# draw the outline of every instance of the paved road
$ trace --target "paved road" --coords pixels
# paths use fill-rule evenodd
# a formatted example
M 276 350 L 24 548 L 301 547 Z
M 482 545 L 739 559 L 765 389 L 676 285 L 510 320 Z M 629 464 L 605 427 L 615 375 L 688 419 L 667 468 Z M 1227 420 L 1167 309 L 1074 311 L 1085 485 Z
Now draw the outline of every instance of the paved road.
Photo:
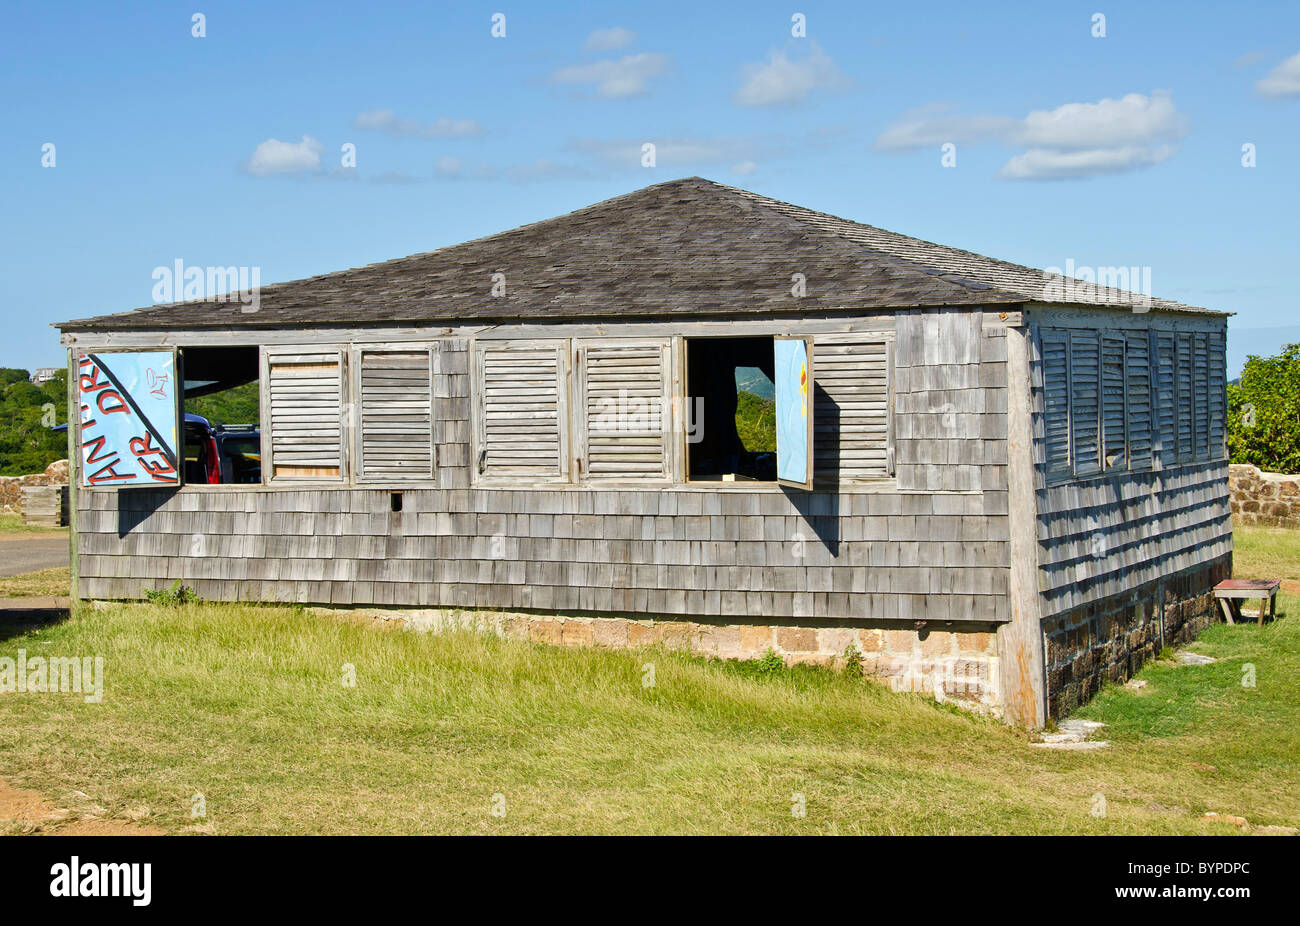
M 21 535 L 14 535 L 0 540 L 0 578 L 65 566 L 69 565 L 69 541 L 66 535 L 25 537 Z

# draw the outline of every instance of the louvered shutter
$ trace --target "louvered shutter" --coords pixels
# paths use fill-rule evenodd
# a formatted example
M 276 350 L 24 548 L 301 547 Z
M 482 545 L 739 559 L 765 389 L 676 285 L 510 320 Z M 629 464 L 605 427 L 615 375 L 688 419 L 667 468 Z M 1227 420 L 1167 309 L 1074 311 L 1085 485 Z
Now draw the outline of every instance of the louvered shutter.
M 1173 335 L 1161 333 L 1155 337 L 1156 355 L 1154 367 L 1156 391 L 1156 417 L 1158 424 L 1157 432 L 1160 450 L 1159 459 L 1163 467 L 1174 466 L 1178 457 L 1177 428 L 1177 399 L 1175 365 L 1175 339 Z
M 270 438 L 263 444 L 270 449 L 271 480 L 313 480 L 336 481 L 342 478 L 344 464 L 343 391 L 343 356 L 340 350 L 311 347 L 288 347 L 267 350 L 264 355 L 267 408 L 264 414 Z
M 855 336 L 848 338 L 818 336 L 813 347 L 814 387 L 823 394 L 814 397 L 814 472 L 817 483 L 849 482 L 887 477 L 893 472 L 890 388 L 890 342 L 877 337 Z
M 480 476 L 557 481 L 568 479 L 568 450 L 563 426 L 567 412 L 564 384 L 567 341 L 522 342 L 480 343 L 475 347 L 477 394 L 476 437 L 476 470 Z
M 580 450 L 582 473 L 593 479 L 666 479 L 669 475 L 669 429 L 670 417 L 669 346 L 667 341 L 627 343 L 588 342 L 578 348 L 578 368 L 580 372 L 579 407 L 583 427 Z
M 1226 457 L 1226 371 L 1225 338 L 1222 332 L 1214 332 L 1209 335 L 1208 347 L 1209 353 L 1209 448 L 1210 458 L 1218 460 Z
M 1070 451 L 1070 396 L 1068 363 L 1069 351 L 1069 337 L 1067 332 L 1045 330 L 1042 334 L 1042 365 L 1044 408 L 1045 459 L 1047 474 L 1068 474 L 1071 468 Z
M 1126 465 L 1126 442 L 1127 422 L 1125 404 L 1125 339 L 1121 336 L 1106 335 L 1101 338 L 1102 388 L 1101 392 L 1102 414 L 1102 463 L 1105 470 L 1123 469 Z
M 1135 470 L 1151 469 L 1153 440 L 1152 435 L 1153 419 L 1151 393 L 1151 369 L 1149 353 L 1149 336 L 1147 331 L 1127 332 L 1125 362 L 1129 467 Z
M 1192 338 L 1190 334 L 1178 334 L 1176 342 L 1175 371 L 1176 387 L 1176 426 L 1178 446 L 1178 460 L 1183 463 L 1194 458 L 1194 421 L 1192 360 L 1193 360 Z
M 1098 338 L 1094 334 L 1076 331 L 1070 335 L 1071 365 L 1071 428 L 1076 474 L 1082 476 L 1100 473 L 1099 440 L 1099 383 Z
M 1195 436 L 1196 460 L 1207 460 L 1210 456 L 1210 423 L 1209 419 L 1210 385 L 1208 335 L 1196 333 L 1193 337 L 1193 371 L 1192 384 L 1194 392 Z
M 359 391 L 360 404 L 359 477 L 367 481 L 429 480 L 433 477 L 434 457 L 432 434 L 432 407 L 430 353 L 427 349 L 414 351 L 373 350 L 362 348 L 360 352 Z

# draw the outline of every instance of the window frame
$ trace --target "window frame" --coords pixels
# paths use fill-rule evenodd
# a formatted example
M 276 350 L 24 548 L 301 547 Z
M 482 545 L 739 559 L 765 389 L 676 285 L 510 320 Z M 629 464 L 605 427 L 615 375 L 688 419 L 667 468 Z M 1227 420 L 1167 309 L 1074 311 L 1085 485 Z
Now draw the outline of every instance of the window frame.
M 674 345 L 672 336 L 656 337 L 604 338 L 570 338 L 570 367 L 573 384 L 570 421 L 573 428 L 571 476 L 573 484 L 606 486 L 633 485 L 663 486 L 674 483 L 676 466 L 674 433 L 677 429 L 677 400 L 675 392 Z M 659 475 L 630 475 L 626 474 L 600 475 L 591 472 L 589 458 L 590 422 L 587 412 L 588 354 L 591 347 L 602 348 L 658 348 L 661 356 L 661 395 L 660 424 L 663 467 Z
M 368 342 L 351 344 L 349 350 L 350 364 L 355 373 L 350 384 L 349 405 L 352 411 L 346 415 L 352 422 L 350 441 L 354 464 L 351 474 L 354 484 L 370 487 L 389 485 L 405 487 L 436 482 L 439 462 L 438 445 L 434 438 L 436 420 L 434 379 L 436 372 L 435 345 L 433 341 L 413 342 Z M 426 475 L 395 476 L 390 474 L 368 475 L 365 470 L 364 443 L 365 438 L 363 393 L 364 359 L 366 354 L 413 354 L 424 353 L 428 361 L 429 433 L 430 472 Z
M 259 396 L 263 486 L 336 486 L 353 484 L 356 480 L 352 468 L 350 448 L 352 441 L 348 430 L 352 425 L 349 398 L 351 394 L 349 354 L 350 350 L 345 345 L 264 345 L 260 348 L 259 371 Z M 270 372 L 275 356 L 299 356 L 331 353 L 336 354 L 339 374 L 339 471 L 337 476 L 312 476 L 299 474 L 279 476 L 275 470 L 272 395 Z
M 572 347 L 573 338 L 507 339 L 489 339 L 475 338 L 470 341 L 471 438 L 469 467 L 471 484 L 478 485 L 523 488 L 533 485 L 563 486 L 575 484 L 573 450 L 572 396 L 573 392 Z M 487 425 L 484 402 L 486 397 L 484 353 L 492 349 L 542 349 L 554 347 L 557 357 L 556 379 L 557 383 L 557 473 L 544 475 L 507 472 L 486 472 L 480 470 L 480 459 L 486 452 Z

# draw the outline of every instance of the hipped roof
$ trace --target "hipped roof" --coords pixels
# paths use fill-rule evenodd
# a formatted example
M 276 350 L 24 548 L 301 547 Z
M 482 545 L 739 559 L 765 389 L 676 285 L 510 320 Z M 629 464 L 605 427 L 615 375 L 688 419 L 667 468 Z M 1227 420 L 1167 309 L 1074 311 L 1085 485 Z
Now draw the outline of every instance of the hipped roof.
M 453 323 L 469 320 L 533 321 L 734 316 L 931 307 L 1055 303 L 1220 315 L 1224 313 L 1107 288 L 1081 299 L 1077 287 L 1036 270 L 825 214 L 696 177 L 653 185 L 570 213 L 486 237 L 416 255 L 260 288 L 258 311 L 245 313 L 237 300 L 195 300 L 58 323 L 57 328 L 75 330 L 163 329 Z M 805 295 L 793 296 L 792 274 L 803 274 Z M 504 274 L 505 294 L 493 296 L 494 274 Z

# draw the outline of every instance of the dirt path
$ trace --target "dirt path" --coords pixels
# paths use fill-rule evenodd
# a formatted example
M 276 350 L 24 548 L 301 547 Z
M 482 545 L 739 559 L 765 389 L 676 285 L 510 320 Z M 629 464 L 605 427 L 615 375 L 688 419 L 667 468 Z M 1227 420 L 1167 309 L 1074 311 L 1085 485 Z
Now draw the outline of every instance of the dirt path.
M 14 787 L 8 782 L 0 778 L 0 833 L 12 835 L 65 835 L 86 836 L 109 835 L 165 835 L 164 831 L 154 827 L 126 820 L 106 819 L 91 813 L 60 808 L 36 792 Z

